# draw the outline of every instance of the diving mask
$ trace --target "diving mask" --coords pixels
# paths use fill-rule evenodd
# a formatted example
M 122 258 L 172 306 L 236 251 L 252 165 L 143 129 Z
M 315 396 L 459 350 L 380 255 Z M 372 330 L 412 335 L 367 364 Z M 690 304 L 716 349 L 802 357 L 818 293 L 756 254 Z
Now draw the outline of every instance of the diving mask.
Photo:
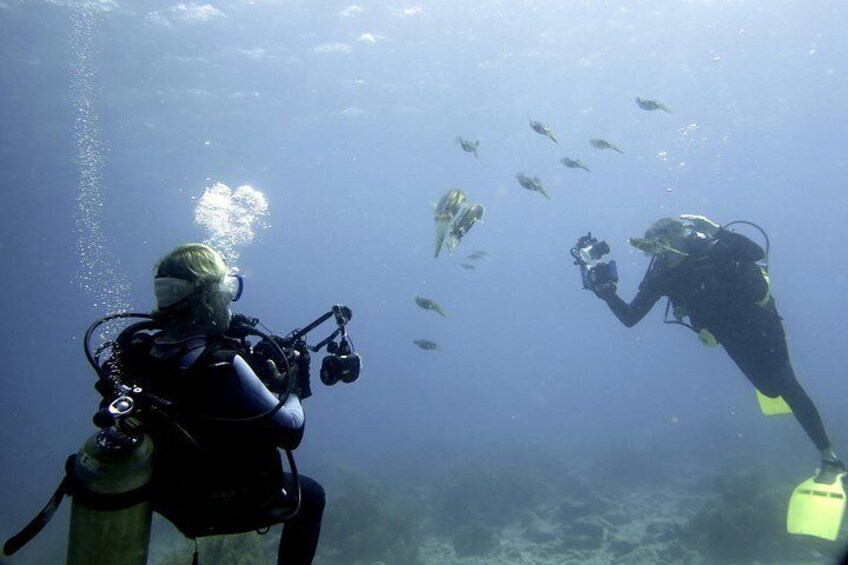
M 634 237 L 630 237 L 628 241 L 630 245 L 643 252 L 648 255 L 654 255 L 658 253 L 658 249 L 657 241 Z
M 154 290 L 158 307 L 163 308 L 176 304 L 192 296 L 199 290 L 196 284 L 183 279 L 168 277 L 156 277 L 154 281 Z M 226 296 L 232 302 L 238 301 L 243 292 L 244 284 L 243 277 L 236 270 L 223 276 L 215 288 Z
M 655 256 L 668 253 L 671 254 L 685 256 L 689 254 L 674 247 L 668 242 L 664 240 L 648 239 L 632 237 L 627 241 L 634 247 L 650 256 Z

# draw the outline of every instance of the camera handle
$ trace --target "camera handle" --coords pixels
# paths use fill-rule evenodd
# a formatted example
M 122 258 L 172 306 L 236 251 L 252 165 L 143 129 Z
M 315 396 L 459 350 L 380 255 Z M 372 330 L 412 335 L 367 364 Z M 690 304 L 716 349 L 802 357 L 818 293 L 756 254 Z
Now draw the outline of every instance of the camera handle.
M 316 351 L 325 345 L 340 333 L 344 336 L 344 327 L 352 318 L 352 313 L 351 309 L 341 304 L 337 304 L 332 307 L 331 311 L 322 315 L 302 329 L 295 330 L 284 338 L 287 341 L 295 342 L 325 322 L 331 317 L 335 317 L 338 329 L 333 332 L 330 337 L 322 341 L 320 346 L 312 346 L 317 348 L 312 351 Z
M 318 352 L 324 347 L 330 345 L 337 336 L 341 335 L 343 340 L 345 339 L 346 335 L 343 328 L 338 328 L 332 332 L 329 336 L 320 342 L 312 346 L 308 346 L 308 349 L 313 352 Z

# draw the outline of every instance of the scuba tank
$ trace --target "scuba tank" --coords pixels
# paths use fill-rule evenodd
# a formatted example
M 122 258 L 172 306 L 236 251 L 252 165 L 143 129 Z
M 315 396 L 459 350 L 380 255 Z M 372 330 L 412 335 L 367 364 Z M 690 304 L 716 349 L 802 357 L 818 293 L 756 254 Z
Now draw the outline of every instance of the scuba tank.
M 149 494 L 153 470 L 152 460 L 153 442 L 146 434 L 125 433 L 117 425 L 100 431 L 89 438 L 78 452 L 67 459 L 65 476 L 44 509 L 17 534 L 8 540 L 3 547 L 3 553 L 8 556 L 14 554 L 30 541 L 47 525 L 65 496 L 73 497 L 67 559 L 68 565 L 103 565 L 110 564 L 145 565 L 147 561 L 152 512 Z
M 153 443 L 146 434 L 136 435 L 126 434 L 112 427 L 91 436 L 70 463 L 69 473 L 72 477 L 73 492 L 67 561 L 68 565 L 104 565 L 118 563 L 129 565 L 143 565 L 147 563 L 152 513 L 148 492 L 153 470 L 152 463 Z
M 152 511 L 150 496 L 153 467 L 153 441 L 139 429 L 139 421 L 132 417 L 140 402 L 146 405 L 165 402 L 145 394 L 141 388 L 127 386 L 108 371 L 101 357 L 104 350 L 117 344 L 112 342 L 92 353 L 90 345 L 91 335 L 100 324 L 115 318 L 150 318 L 142 314 L 120 314 L 101 319 L 88 329 L 84 343 L 86 356 L 99 377 L 98 391 L 109 389 L 114 400 L 95 414 L 94 422 L 101 429 L 87 440 L 78 452 L 68 457 L 65 466 L 65 476 L 47 504 L 23 529 L 4 544 L 3 553 L 8 556 L 14 554 L 35 537 L 48 523 L 66 495 L 73 497 L 67 558 L 68 565 L 102 565 L 111 564 L 143 565 L 147 563 Z
M 149 493 L 153 472 L 153 443 L 149 436 L 140 430 L 140 423 L 132 417 L 144 395 L 140 388 L 127 386 L 105 369 L 97 354 L 92 355 L 88 345 L 93 330 L 104 321 L 100 320 L 90 327 L 86 335 L 85 346 L 86 353 L 100 379 L 109 383 L 117 397 L 95 415 L 94 422 L 102 429 L 87 439 L 77 454 L 69 459 L 66 472 L 71 479 L 72 504 L 67 561 L 68 565 L 105 565 L 115 563 L 134 565 L 146 565 L 148 556 L 152 510 Z M 132 335 L 137 328 L 148 326 L 149 321 L 131 326 L 131 330 L 123 334 L 112 347 L 120 345 L 124 335 Z M 131 314 L 125 317 L 138 317 Z

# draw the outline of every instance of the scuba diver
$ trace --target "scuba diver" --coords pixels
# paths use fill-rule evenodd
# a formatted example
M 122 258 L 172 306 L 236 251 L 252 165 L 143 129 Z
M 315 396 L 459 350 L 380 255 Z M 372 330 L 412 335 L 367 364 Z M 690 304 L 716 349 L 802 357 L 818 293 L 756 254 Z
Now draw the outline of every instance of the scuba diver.
M 616 292 L 617 272 L 613 261 L 594 265 L 590 263 L 609 251 L 609 247 L 602 241 L 603 247 L 589 235 L 579 240 L 572 253 L 583 274 L 584 286 L 606 302 L 612 312 L 628 328 L 640 321 L 663 295 L 669 298 L 676 321 L 693 329 L 707 346 L 720 344 L 756 389 L 767 398 L 782 397 L 821 455 L 821 466 L 813 482 L 819 484 L 832 484 L 846 472 L 843 463 L 835 454 L 816 407 L 797 380 L 790 362 L 783 325 L 769 290 L 768 276 L 759 263 L 767 256 L 762 247 L 746 237 L 722 227 L 701 215 L 684 215 L 659 219 L 646 231 L 643 238 L 631 238 L 629 243 L 652 257 L 651 263 L 634 299 L 628 304 Z M 688 324 L 681 320 L 688 317 Z
M 154 442 L 153 508 L 190 535 L 200 531 L 225 530 L 249 531 L 285 521 L 279 545 L 278 563 L 311 564 L 318 542 L 325 497 L 322 485 L 305 476 L 299 475 L 300 508 L 292 518 L 291 498 L 277 448 L 295 449 L 302 440 L 305 418 L 301 401 L 311 395 L 308 352 L 295 354 L 296 360 L 274 357 L 274 348 L 264 341 L 252 349 L 247 346 L 237 317 L 234 321 L 229 304 L 241 297 L 241 277 L 231 275 L 219 253 L 202 244 L 187 244 L 177 248 L 158 262 L 154 283 L 157 304 L 152 317 L 161 324 L 161 332 L 134 336 L 125 359 L 116 359 L 127 373 L 142 375 L 141 385 L 152 394 L 170 400 L 190 414 L 181 424 L 194 439 L 190 441 L 167 424 L 149 429 Z M 284 404 L 267 418 L 253 419 L 258 415 L 272 411 L 278 403 L 271 391 L 280 392 L 284 383 L 289 389 Z
M 2 548 L 7 556 L 16 552 L 42 530 L 66 495 L 73 497 L 67 562 L 71 565 L 147 563 L 152 510 L 164 516 L 189 538 L 265 530 L 282 522 L 277 563 L 310 565 L 316 552 L 325 502 L 324 488 L 313 479 L 299 474 L 292 453 L 302 441 L 305 419 L 302 401 L 310 396 L 310 353 L 326 347 L 329 354 L 322 359 L 320 377 L 325 386 L 358 379 L 362 359 L 354 352 L 344 325 L 353 317 L 350 309 L 340 304 L 305 327 L 282 337 L 256 330 L 259 320 L 230 312 L 230 303 L 240 299 L 244 279 L 228 269 L 221 255 L 207 245 L 192 243 L 177 247 L 156 264 L 154 282 L 156 305 L 151 315 L 127 313 L 111 315 L 92 324 L 85 336 L 85 355 L 99 377 L 95 387 L 103 399 L 93 422 L 101 429 L 85 443 L 79 453 L 69 456 L 64 479 L 44 510 Z M 95 331 L 105 322 L 131 318 L 143 319 L 124 328 L 116 338 L 93 349 L 90 342 Z M 303 336 L 333 316 L 338 328 L 317 345 L 307 345 Z M 284 450 L 289 469 L 284 471 L 279 451 Z

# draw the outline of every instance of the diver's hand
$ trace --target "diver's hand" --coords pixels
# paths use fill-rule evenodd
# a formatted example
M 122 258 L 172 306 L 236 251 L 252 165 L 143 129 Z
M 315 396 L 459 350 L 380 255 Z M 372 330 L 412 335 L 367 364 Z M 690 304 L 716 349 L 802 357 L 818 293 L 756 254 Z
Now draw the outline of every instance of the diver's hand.
M 609 300 L 611 297 L 615 296 L 617 288 L 615 283 L 611 282 L 601 284 L 597 284 L 590 287 L 590 290 L 598 297 L 605 301 Z
M 678 217 L 683 221 L 690 222 L 695 230 L 699 232 L 704 233 L 710 236 L 714 236 L 720 230 L 720 225 L 701 215 L 686 214 L 682 214 Z
M 252 334 L 254 329 L 258 322 L 258 319 L 249 317 L 242 314 L 233 314 L 230 321 L 230 325 L 227 332 L 230 336 L 242 339 Z
M 295 394 L 302 400 L 307 398 L 312 395 L 309 374 L 309 364 L 308 353 L 306 356 L 306 362 L 302 361 L 302 355 L 298 352 L 293 352 L 295 356 L 294 362 L 289 365 L 289 369 L 286 374 L 280 373 L 276 364 L 273 360 L 267 359 L 266 366 L 271 378 L 269 385 L 269 389 L 275 392 L 283 392 L 287 391 Z
M 282 392 L 286 390 L 287 376 L 279 372 L 277 365 L 272 359 L 266 359 L 266 366 L 267 372 L 270 377 L 268 387 L 271 391 L 278 392 Z

